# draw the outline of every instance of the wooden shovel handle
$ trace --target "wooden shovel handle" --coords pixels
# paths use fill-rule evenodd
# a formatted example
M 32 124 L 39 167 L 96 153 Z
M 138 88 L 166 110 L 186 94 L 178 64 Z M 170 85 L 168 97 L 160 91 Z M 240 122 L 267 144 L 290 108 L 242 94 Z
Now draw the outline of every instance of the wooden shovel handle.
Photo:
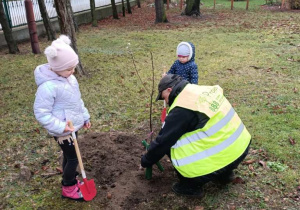
M 80 171 L 81 169 L 82 178 L 84 179 L 86 178 L 86 174 L 85 173 L 83 164 L 79 148 L 75 133 L 73 134 L 75 135 L 72 135 L 74 144 L 77 157 L 79 163 Z M 69 127 L 72 129 L 74 129 L 73 123 L 70 120 L 69 122 Z M 72 134 L 73 132 L 74 132 L 73 130 Z

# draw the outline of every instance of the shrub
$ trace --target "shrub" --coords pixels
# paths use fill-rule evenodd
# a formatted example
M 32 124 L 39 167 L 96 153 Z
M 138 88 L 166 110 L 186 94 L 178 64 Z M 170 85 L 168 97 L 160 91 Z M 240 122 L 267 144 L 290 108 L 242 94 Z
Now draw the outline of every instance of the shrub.
M 300 0 L 289 0 L 290 5 L 290 9 L 300 9 Z

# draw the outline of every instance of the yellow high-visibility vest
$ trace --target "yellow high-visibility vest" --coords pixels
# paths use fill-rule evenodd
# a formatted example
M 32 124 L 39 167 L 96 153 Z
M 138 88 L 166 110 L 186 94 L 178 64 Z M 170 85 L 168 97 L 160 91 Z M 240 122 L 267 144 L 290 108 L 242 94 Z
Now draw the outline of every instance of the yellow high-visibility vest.
M 204 127 L 184 134 L 180 138 L 171 149 L 171 157 L 172 163 L 181 175 L 185 177 L 191 178 L 208 174 L 218 170 L 232 163 L 242 155 L 250 143 L 251 136 L 235 111 L 223 94 L 223 89 L 219 86 L 201 86 L 190 84 L 188 84 L 175 99 L 168 112 L 169 112 L 176 107 L 181 107 L 206 114 L 210 118 Z

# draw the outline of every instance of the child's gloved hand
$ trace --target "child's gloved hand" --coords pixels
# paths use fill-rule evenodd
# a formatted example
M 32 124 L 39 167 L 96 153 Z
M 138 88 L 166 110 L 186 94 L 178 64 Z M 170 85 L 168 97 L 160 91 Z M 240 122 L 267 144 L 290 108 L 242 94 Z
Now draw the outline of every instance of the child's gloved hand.
M 84 125 L 84 129 L 85 128 L 89 129 L 91 126 L 91 122 L 89 121 L 88 123 L 87 121 Z
M 70 127 L 70 122 L 72 121 L 67 121 L 66 126 L 64 130 L 64 132 L 73 132 L 74 130 L 75 129 Z

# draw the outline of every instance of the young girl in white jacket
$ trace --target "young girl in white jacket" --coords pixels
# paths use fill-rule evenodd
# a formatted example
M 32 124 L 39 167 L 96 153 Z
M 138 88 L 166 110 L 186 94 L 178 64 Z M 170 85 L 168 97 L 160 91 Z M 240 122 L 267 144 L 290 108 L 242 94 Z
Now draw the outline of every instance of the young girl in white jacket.
M 76 178 L 77 173 L 76 170 L 78 162 L 72 139 L 71 132 L 75 131 L 77 136 L 77 132 L 81 127 L 91 128 L 90 117 L 88 111 L 84 105 L 79 88 L 78 82 L 73 74 L 75 68 L 79 61 L 78 56 L 70 46 L 71 42 L 67 36 L 61 35 L 57 40 L 53 41 L 51 45 L 46 48 L 44 52 L 49 63 L 37 66 L 34 72 L 36 83 L 38 87 L 34 104 L 34 113 L 36 118 L 39 122 L 59 144 L 63 152 L 63 164 L 62 197 L 78 200 L 82 200 L 83 198 L 79 188 L 79 182 Z M 70 121 L 74 124 L 74 129 L 72 129 L 68 126 Z

